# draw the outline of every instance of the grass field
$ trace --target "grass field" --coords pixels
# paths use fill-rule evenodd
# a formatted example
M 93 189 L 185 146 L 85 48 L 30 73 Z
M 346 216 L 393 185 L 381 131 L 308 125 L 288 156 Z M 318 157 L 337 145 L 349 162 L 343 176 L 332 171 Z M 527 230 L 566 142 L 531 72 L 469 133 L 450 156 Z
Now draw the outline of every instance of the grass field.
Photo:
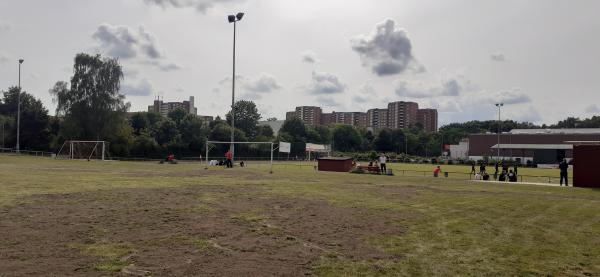
M 233 276 L 311 275 L 326 276 L 444 276 L 455 275 L 488 276 L 600 276 L 600 190 L 530 185 L 476 183 L 456 178 L 435 178 L 419 176 L 386 176 L 317 172 L 309 166 L 276 166 L 274 174 L 269 174 L 266 166 L 230 169 L 214 168 L 207 170 L 199 163 L 183 163 L 176 165 L 160 165 L 156 163 L 60 161 L 49 159 L 0 155 L 0 276 L 72 275 L 89 276 L 123 275 L 174 276 L 206 275 Z M 554 170 L 522 169 L 530 175 L 556 175 Z M 469 167 L 445 166 L 446 171 L 469 171 Z M 418 170 L 410 165 L 393 165 L 395 170 Z M 431 170 L 431 164 L 417 169 Z

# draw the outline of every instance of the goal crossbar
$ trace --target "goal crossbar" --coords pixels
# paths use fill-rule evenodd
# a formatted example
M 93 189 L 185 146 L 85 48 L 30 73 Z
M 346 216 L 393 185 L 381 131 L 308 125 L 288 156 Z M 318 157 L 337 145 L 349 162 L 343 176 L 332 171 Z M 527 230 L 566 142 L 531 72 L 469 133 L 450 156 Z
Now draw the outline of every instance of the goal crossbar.
M 90 160 L 96 153 L 101 160 L 105 160 L 107 152 L 107 141 L 96 141 L 74 140 L 66 140 L 63 144 L 57 153 L 55 158 L 57 159 L 63 155 L 63 150 L 67 151 L 66 156 L 70 159 L 85 159 Z M 85 145 L 93 146 L 90 152 L 86 153 L 81 152 L 81 149 L 75 149 L 82 144 Z M 69 149 L 65 149 L 66 146 Z
M 243 142 L 239 142 L 233 141 L 235 142 L 227 141 L 207 141 L 206 146 L 206 165 L 205 169 L 208 169 L 209 165 L 209 144 L 270 144 L 270 173 L 273 173 L 273 160 L 274 142 L 249 142 L 245 141 Z M 233 160 L 232 158 L 232 162 L 233 164 Z

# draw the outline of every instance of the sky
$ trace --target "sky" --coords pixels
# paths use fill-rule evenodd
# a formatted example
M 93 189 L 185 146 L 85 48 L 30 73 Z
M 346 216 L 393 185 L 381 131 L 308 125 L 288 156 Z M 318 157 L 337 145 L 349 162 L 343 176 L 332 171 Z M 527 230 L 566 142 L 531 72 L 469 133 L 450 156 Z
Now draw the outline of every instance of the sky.
M 236 99 L 254 100 L 263 118 L 285 119 L 285 112 L 302 105 L 320 105 L 324 111 L 364 111 L 371 108 L 385 108 L 390 101 L 415 101 L 422 108 L 438 108 L 440 125 L 455 122 L 498 119 L 495 103 L 502 102 L 501 118 L 538 123 L 553 123 L 569 116 L 586 117 L 600 114 L 600 1 L 586 0 L 447 0 L 183 0 L 0 0 L 0 91 L 18 83 L 18 59 L 23 58 L 21 87 L 41 100 L 53 115 L 56 107 L 48 90 L 58 81 L 70 81 L 75 54 L 83 52 L 118 58 L 124 72 L 121 90 L 131 104 L 131 111 L 144 111 L 158 95 L 166 101 L 183 101 L 194 95 L 199 115 L 225 115 L 231 103 L 233 24 L 227 22 L 227 15 L 245 12 L 244 18 L 237 23 L 236 56 Z

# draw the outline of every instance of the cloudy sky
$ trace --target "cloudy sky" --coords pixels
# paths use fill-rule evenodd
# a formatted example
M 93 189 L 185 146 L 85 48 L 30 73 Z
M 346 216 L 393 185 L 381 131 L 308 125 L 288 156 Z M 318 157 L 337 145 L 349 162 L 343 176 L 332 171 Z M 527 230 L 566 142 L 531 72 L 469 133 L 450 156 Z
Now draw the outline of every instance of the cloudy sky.
M 232 25 L 227 22 L 227 15 L 241 11 L 247 13 L 238 24 L 237 43 L 237 97 L 255 101 L 264 117 L 284 118 L 285 112 L 299 105 L 321 105 L 325 111 L 364 111 L 373 107 L 385 107 L 388 101 L 417 101 L 420 107 L 439 108 L 441 123 L 460 121 L 493 119 L 498 117 L 494 102 L 504 102 L 503 117 L 540 123 L 550 123 L 569 116 L 585 117 L 600 113 L 600 0 L 526 0 L 466 1 L 333 0 L 1 0 L 0 5 L 0 90 L 17 84 L 18 58 L 26 59 L 22 69 L 22 87 L 43 101 L 53 114 L 55 106 L 47 90 L 58 80 L 70 80 L 74 55 L 80 52 L 96 53 L 119 58 L 125 73 L 122 88 L 134 111 L 146 110 L 157 94 L 167 101 L 179 101 L 195 95 L 199 113 L 205 115 L 224 115 L 231 100 Z

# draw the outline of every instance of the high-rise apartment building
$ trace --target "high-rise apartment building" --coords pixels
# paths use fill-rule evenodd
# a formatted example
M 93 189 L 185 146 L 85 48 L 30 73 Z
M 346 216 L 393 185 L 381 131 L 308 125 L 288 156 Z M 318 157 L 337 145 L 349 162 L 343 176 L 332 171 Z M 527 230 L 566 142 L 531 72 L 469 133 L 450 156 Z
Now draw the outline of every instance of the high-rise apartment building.
M 295 114 L 295 116 L 302 120 L 305 124 L 316 126 L 314 125 L 320 125 L 322 111 L 320 107 L 314 106 L 299 106 L 301 107 L 296 107 Z
M 398 101 L 389 103 L 387 109 L 370 109 L 366 112 L 340 112 L 322 113 L 321 107 L 311 106 L 306 106 L 296 107 L 296 111 L 286 112 L 286 119 L 290 119 L 296 117 L 301 119 L 305 124 L 312 125 L 320 125 L 329 126 L 335 124 L 345 124 L 358 127 L 378 129 L 385 128 L 399 129 L 403 128 L 407 128 L 417 123 L 421 123 L 427 132 L 433 132 L 437 130 L 438 116 L 436 109 L 419 109 L 417 103 L 413 102 Z
M 419 109 L 417 113 L 417 121 L 423 125 L 425 131 L 428 132 L 433 132 L 437 131 L 438 125 L 438 113 L 436 109 Z
M 411 125 L 417 123 L 418 104 L 414 102 L 396 101 L 398 102 L 392 102 L 388 104 L 388 128 L 396 129 L 407 128 Z
M 379 109 L 375 108 L 377 109 L 371 109 L 367 111 L 366 116 L 366 123 L 367 127 L 373 128 L 376 129 L 383 128 L 387 128 L 388 126 L 388 110 L 386 109 Z
M 183 110 L 187 113 L 197 115 L 197 108 L 194 107 L 194 96 L 190 96 L 188 101 L 178 102 L 164 102 L 160 99 L 154 100 L 153 105 L 148 105 L 148 112 L 154 112 L 162 114 L 163 116 L 167 116 L 169 112 L 179 108 Z

